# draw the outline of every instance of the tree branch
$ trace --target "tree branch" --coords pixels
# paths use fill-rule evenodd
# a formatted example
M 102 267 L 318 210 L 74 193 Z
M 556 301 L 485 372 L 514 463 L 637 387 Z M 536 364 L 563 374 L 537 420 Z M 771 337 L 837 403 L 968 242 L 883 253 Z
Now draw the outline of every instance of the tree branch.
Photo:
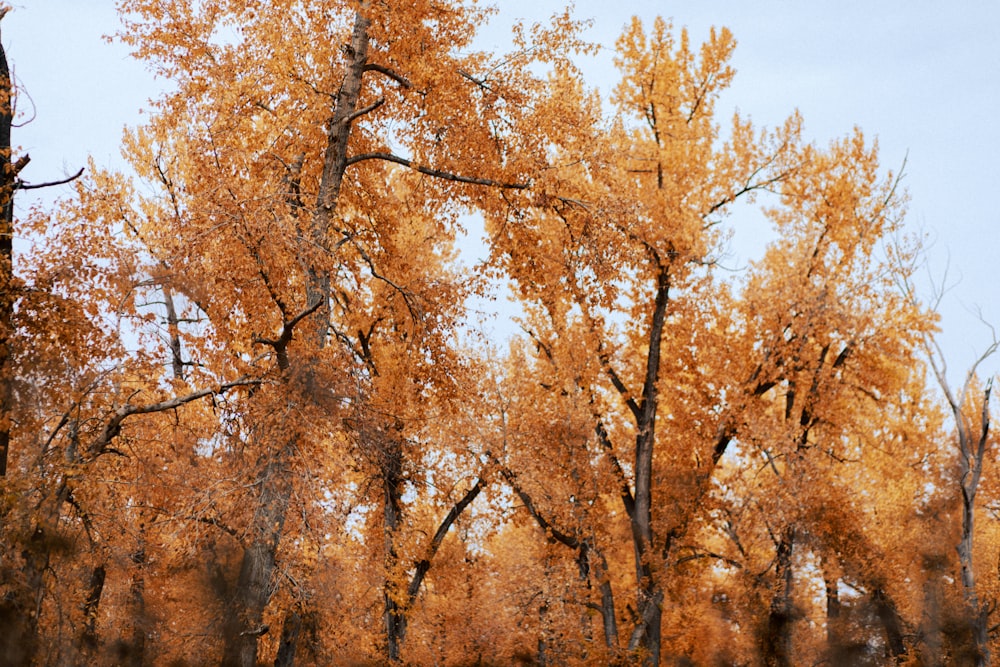
M 364 65 L 362 72 L 373 71 L 383 74 L 397 83 L 402 87 L 406 89 L 411 89 L 412 85 L 408 79 L 387 67 L 374 63 L 369 62 Z
M 253 342 L 267 345 L 273 348 L 277 354 L 279 367 L 283 372 L 289 368 L 289 363 L 287 355 L 287 345 L 291 342 L 296 325 L 317 310 L 323 302 L 321 299 L 317 299 L 313 304 L 309 306 L 283 325 L 281 335 L 276 339 L 268 339 L 260 337 L 254 337 Z
M 385 97 L 379 97 L 375 102 L 365 107 L 355 111 L 341 120 L 340 122 L 344 124 L 349 124 L 358 118 L 375 110 L 385 103 Z
M 500 465 L 500 471 L 502 476 L 515 492 L 524 504 L 529 513 L 546 535 L 572 549 L 577 549 L 581 546 L 579 539 L 556 528 L 541 515 L 530 496 L 521 487 L 518 483 L 515 474 L 508 467 Z
M 65 184 L 73 181 L 80 177 L 84 172 L 84 168 L 80 168 L 75 174 L 69 177 L 59 180 L 35 184 L 29 184 L 23 181 L 18 180 L 15 184 L 15 190 L 33 190 Z
M 476 498 L 486 485 L 484 477 L 480 475 L 476 483 L 451 509 L 443 520 L 431 541 L 426 556 L 416 564 L 416 569 L 407 590 L 407 609 L 414 602 L 424 579 L 431 566 L 431 562 L 439 549 L 448 532 L 455 521 L 467 507 Z
M 465 176 L 414 164 L 411 160 L 390 153 L 378 152 L 374 152 L 356 155 L 346 160 L 346 167 L 354 164 L 369 160 L 382 160 L 396 163 L 433 177 L 445 180 L 469 184 L 508 189 L 524 190 L 530 187 L 530 183 L 508 183 L 487 179 Z
M 252 379 L 246 375 L 236 380 L 213 387 L 206 388 L 181 396 L 151 404 L 144 405 L 126 404 L 115 411 L 100 434 L 91 444 L 89 450 L 92 456 L 96 457 L 109 451 L 110 444 L 120 433 L 122 425 L 127 418 L 134 415 L 145 414 L 167 411 L 210 395 L 220 395 L 236 387 L 260 384 L 260 380 Z

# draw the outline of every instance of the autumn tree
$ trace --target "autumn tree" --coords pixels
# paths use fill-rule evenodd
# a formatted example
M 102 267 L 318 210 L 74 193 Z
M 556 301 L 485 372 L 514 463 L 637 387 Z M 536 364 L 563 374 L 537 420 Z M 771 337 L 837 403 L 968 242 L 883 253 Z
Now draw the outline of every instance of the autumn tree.
M 993 384 L 992 378 L 983 383 L 979 382 L 976 372 L 978 367 L 1000 347 L 994 336 L 994 342 L 973 362 L 957 394 L 947 378 L 947 368 L 940 348 L 932 338 L 925 339 L 925 350 L 932 369 L 954 423 L 954 438 L 957 451 L 957 483 L 960 493 L 961 531 L 956 549 L 958 553 L 961 585 L 974 649 L 973 661 L 977 666 L 990 664 L 990 614 L 996 609 L 996 601 L 981 601 L 981 586 L 977 585 L 977 559 L 975 545 L 976 529 L 977 497 L 988 456 L 996 439 L 990 432 L 992 417 L 990 407 L 990 400 Z
M 14 110 L 8 72 L 0 118 L 4 218 L 0 304 L 0 611 L 16 623 L 4 657 L 23 664 L 294 663 L 519 664 L 705 664 L 890 663 L 958 659 L 962 637 L 973 637 L 981 665 L 990 656 L 989 616 L 1000 582 L 983 560 L 1000 538 L 987 518 L 1000 497 L 989 471 L 989 383 L 952 395 L 933 356 L 930 363 L 958 432 L 950 441 L 918 349 L 932 335 L 936 317 L 907 290 L 919 248 L 900 240 L 906 193 L 859 130 L 823 147 L 802 141 L 799 115 L 768 131 L 738 114 L 724 123 L 715 107 L 732 80 L 733 35 L 719 28 L 700 47 L 666 21 L 627 26 L 615 50 L 621 81 L 608 101 L 592 90 L 571 57 L 589 48 L 568 11 L 545 26 L 514 26 L 511 53 L 476 52 L 474 38 L 490 11 L 464 2 L 122 0 L 123 40 L 170 84 L 145 124 L 126 131 L 121 144 L 132 174 L 92 166 L 53 213 L 35 208 L 16 223 L 31 247 L 14 261 L 12 196 L 24 183 L 8 137 Z M 509 280 L 524 332 L 501 354 L 471 331 L 467 302 L 488 280 Z M 759 197 L 777 237 L 746 271 L 724 270 L 729 230 Z M 484 219 L 490 260 L 470 270 L 455 247 L 469 215 Z M 960 488 L 961 508 L 945 495 Z
M 390 10 L 380 5 L 336 3 L 298 8 L 298 3 L 168 4 L 137 1 L 121 3 L 129 22 L 123 38 L 177 87 L 158 103 L 155 118 L 126 137 L 126 153 L 139 175 L 159 190 L 152 196 L 137 196 L 119 176 L 107 175 L 87 199 L 88 215 L 116 227 L 140 245 L 144 290 L 179 315 L 167 331 L 175 379 L 190 386 L 221 374 L 252 378 L 254 388 L 233 397 L 234 428 L 221 438 L 239 451 L 227 474 L 244 477 L 251 514 L 220 519 L 240 536 L 241 560 L 225 634 L 224 663 L 249 665 L 256 660 L 258 640 L 270 626 L 265 617 L 290 508 L 305 461 L 333 461 L 355 435 L 382 483 L 387 566 L 394 573 L 385 585 L 388 656 L 395 659 L 405 626 L 396 592 L 393 533 L 400 521 L 407 414 L 404 404 L 431 390 L 408 387 L 418 371 L 446 379 L 447 305 L 436 294 L 434 266 L 407 270 L 405 253 L 420 252 L 425 234 L 445 241 L 459 211 L 476 206 L 496 206 L 496 191 L 526 189 L 546 162 L 551 133 L 536 131 L 549 103 L 544 80 L 532 73 L 531 63 L 555 61 L 576 44 L 574 23 L 562 16 L 552 30 L 526 34 L 513 58 L 477 53 L 458 56 L 485 13 L 459 5 L 428 3 Z M 435 362 L 432 370 L 420 371 L 394 360 L 401 355 Z M 451 509 L 463 509 L 468 495 L 456 498 Z M 425 386 L 447 385 L 428 375 Z
M 603 129 L 599 104 L 568 77 L 556 81 L 566 99 L 582 99 L 578 112 L 564 121 L 588 132 L 567 146 L 569 167 L 553 174 L 545 187 L 552 205 L 526 213 L 514 212 L 490 223 L 500 263 L 514 280 L 520 297 L 531 305 L 528 327 L 554 368 L 553 391 L 583 392 L 582 400 L 591 407 L 595 442 L 609 462 L 610 479 L 628 518 L 634 553 L 635 620 L 628 632 L 627 651 L 642 652 L 650 665 L 659 663 L 663 586 L 659 566 L 687 519 L 670 526 L 653 515 L 654 495 L 660 479 L 654 480 L 657 421 L 665 416 L 661 398 L 668 377 L 684 377 L 686 359 L 694 352 L 691 336 L 701 325 L 713 326 L 715 294 L 721 292 L 699 267 L 711 264 L 718 217 L 734 200 L 783 179 L 798 129 L 794 119 L 776 134 L 759 136 L 748 124 L 736 117 L 730 142 L 719 143 L 713 103 L 733 75 L 726 62 L 735 44 L 727 31 L 714 32 L 697 58 L 684 31 L 677 41 L 666 23 L 658 20 L 649 36 L 636 20 L 619 42 L 619 62 L 624 78 L 616 93 L 618 117 Z M 705 460 L 720 457 L 732 435 L 714 415 L 703 428 L 717 433 Z M 684 401 L 697 388 L 676 382 L 677 400 Z M 572 340 L 572 351 L 552 351 Z M 634 439 L 634 451 L 623 443 Z
M 759 447 L 789 470 L 810 449 L 834 452 L 853 416 L 869 398 L 892 393 L 893 382 L 905 378 L 922 314 L 892 292 L 892 281 L 875 254 L 901 223 L 901 201 L 895 176 L 880 176 L 876 153 L 858 133 L 824 151 L 799 144 L 797 116 L 774 132 L 759 132 L 737 115 L 724 142 L 714 115 L 714 101 L 734 75 L 726 63 L 735 44 L 727 31 L 714 32 L 698 52 L 683 30 L 678 37 L 660 20 L 648 35 L 636 20 L 617 45 L 623 82 L 616 91 L 616 116 L 602 122 L 599 103 L 570 78 L 556 79 L 564 97 L 584 100 L 567 123 L 586 130 L 565 146 L 565 165 L 546 180 L 543 206 L 512 209 L 490 222 L 498 262 L 511 277 L 527 311 L 524 327 L 537 348 L 534 364 L 546 369 L 536 388 L 588 407 L 590 427 L 574 437 L 590 461 L 603 456 L 603 493 L 619 496 L 633 546 L 635 609 L 625 649 L 652 665 L 660 661 L 668 579 L 712 486 L 713 472 L 734 442 Z M 719 225 L 736 201 L 762 191 L 774 191 L 782 198 L 769 214 L 782 235 L 737 293 L 715 274 L 723 239 Z M 788 585 L 773 583 L 779 595 L 771 603 L 761 648 L 777 665 L 788 662 Z M 790 582 L 795 522 L 784 525 L 776 546 L 777 579 Z M 562 474 L 546 468 L 547 488 Z M 537 464 L 546 460 L 540 449 L 527 454 Z M 828 428 L 832 444 L 815 446 Z

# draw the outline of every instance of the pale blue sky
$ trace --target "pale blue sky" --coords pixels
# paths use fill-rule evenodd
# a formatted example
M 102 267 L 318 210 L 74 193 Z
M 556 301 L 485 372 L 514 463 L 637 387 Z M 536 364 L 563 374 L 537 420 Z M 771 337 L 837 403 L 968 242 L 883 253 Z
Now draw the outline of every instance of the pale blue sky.
M 734 85 L 717 107 L 725 118 L 737 107 L 760 124 L 776 125 L 797 107 L 804 116 L 807 135 L 823 144 L 860 126 L 868 136 L 879 138 L 884 166 L 896 169 L 908 154 L 905 183 L 912 197 L 908 222 L 910 230 L 929 234 L 928 260 L 933 277 L 940 278 L 949 262 L 952 288 L 943 304 L 945 346 L 954 378 L 989 341 L 989 332 L 968 309 L 981 308 L 986 319 L 1000 326 L 1000 293 L 996 257 L 1000 248 L 1000 211 L 993 199 L 999 177 L 1000 125 L 995 119 L 1000 101 L 1000 2 L 851 1 L 823 2 L 704 0 L 681 2 L 579 0 L 575 14 L 596 19 L 590 37 L 610 47 L 633 13 L 649 19 L 660 13 L 689 28 L 694 42 L 701 42 L 711 25 L 730 27 L 739 43 L 733 63 L 738 72 Z M 45 181 L 76 171 L 91 154 L 101 164 L 117 164 L 121 127 L 141 121 L 137 112 L 161 87 L 120 45 L 108 45 L 100 37 L 118 29 L 113 3 L 108 0 L 14 0 L 14 11 L 2 21 L 2 37 L 17 78 L 33 99 L 37 118 L 15 132 L 14 141 L 33 156 L 23 176 L 29 181 Z M 504 2 L 493 27 L 481 37 L 484 48 L 504 48 L 512 18 L 543 19 L 560 7 L 558 2 Z M 587 79 L 607 93 L 615 82 L 610 52 L 585 63 Z M 751 226 L 736 237 L 734 265 L 754 253 L 759 230 Z M 995 359 L 987 368 L 995 372 L 1000 365 Z M 930 273 L 921 286 L 929 291 Z

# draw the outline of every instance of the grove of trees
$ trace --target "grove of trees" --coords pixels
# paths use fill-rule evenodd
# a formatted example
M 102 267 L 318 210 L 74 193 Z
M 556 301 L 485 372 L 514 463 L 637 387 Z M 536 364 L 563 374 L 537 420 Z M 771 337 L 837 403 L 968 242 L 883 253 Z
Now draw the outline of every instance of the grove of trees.
M 732 81 L 733 34 L 722 27 L 699 46 L 667 20 L 627 25 L 617 44 L 618 87 L 606 98 L 591 87 L 573 59 L 594 49 L 569 9 L 545 25 L 515 26 L 509 52 L 478 52 L 473 39 L 490 10 L 459 0 L 120 0 L 123 41 L 170 85 L 145 122 L 121 139 L 127 172 L 90 164 L 56 205 L 13 214 L 18 191 L 38 187 L 18 177 L 29 157 L 15 147 L 18 89 L 0 55 L 0 664 L 49 665 L 986 665 L 999 654 L 1000 486 L 989 380 L 971 370 L 954 387 L 934 338 L 938 317 L 914 287 L 922 248 L 905 234 L 902 175 L 880 165 L 877 144 L 856 130 L 822 147 L 803 140 L 798 113 L 774 129 L 717 114 L 716 102 Z M 777 239 L 743 271 L 724 267 L 730 232 L 755 202 L 762 205 Z M 498 348 L 478 331 L 469 308 L 498 282 L 510 288 L 520 333 Z M 470 268 L 456 242 L 471 221 L 483 222 L 489 257 Z

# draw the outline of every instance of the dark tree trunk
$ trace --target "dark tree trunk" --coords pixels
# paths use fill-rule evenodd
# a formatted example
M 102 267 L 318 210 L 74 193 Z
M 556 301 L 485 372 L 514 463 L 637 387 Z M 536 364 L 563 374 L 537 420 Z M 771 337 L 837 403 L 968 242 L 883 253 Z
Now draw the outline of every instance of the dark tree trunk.
M 0 44 L 0 478 L 6 477 L 10 440 L 12 400 L 13 399 L 10 339 L 13 332 L 12 320 L 14 299 L 13 292 L 13 263 L 12 250 L 13 226 L 13 202 L 17 171 L 12 162 L 11 138 L 13 90 L 5 51 Z M 0 21 L 9 9 L 0 8 Z
M 872 593 L 871 597 L 878 617 L 884 629 L 889 655 L 896 663 L 907 653 L 903 637 L 903 624 L 895 603 L 892 598 L 888 596 L 882 588 L 876 588 Z
M 404 596 L 398 577 L 398 558 L 395 546 L 396 533 L 401 522 L 402 516 L 401 500 L 403 479 L 402 470 L 402 449 L 395 433 L 386 437 L 380 452 L 381 474 L 383 483 L 384 557 L 386 573 L 383 592 L 384 602 L 384 620 L 386 636 L 386 656 L 389 663 L 399 662 L 406 629 L 406 615 Z
M 827 644 L 832 649 L 836 649 L 840 644 L 841 639 L 840 634 L 840 624 L 841 606 L 838 589 L 839 583 L 839 578 L 824 576 L 826 599 L 827 635 Z
M 276 555 L 291 494 L 291 474 L 287 467 L 287 462 L 296 447 L 292 441 L 274 459 L 266 464 L 257 482 L 260 490 L 252 530 L 252 541 L 244 550 L 231 611 L 226 625 L 224 654 L 222 664 L 228 667 L 257 667 L 257 639 L 270 630 L 263 623 L 263 612 L 270 598 L 272 578 L 276 560 Z
M 12 290 L 13 269 L 12 256 L 14 172 L 11 163 L 12 89 L 5 51 L 0 43 L 0 489 L 4 489 L 10 441 L 12 398 L 12 384 L 10 356 L 10 338 L 12 334 L 13 297 Z M 28 640 L 24 602 L 17 593 L 9 599 L 0 600 L 0 624 L 4 629 L 0 634 L 0 663 L 13 665 L 30 664 L 33 653 L 33 644 Z M 10 558 L 8 554 L 0 553 L 0 583 L 17 585 Z M 4 512 L 0 517 L 0 536 L 9 544 L 8 515 Z
M 274 663 L 275 667 L 293 667 L 298 640 L 301 633 L 302 625 L 302 616 L 296 611 L 291 611 L 285 617 L 283 624 L 278 653 Z
M 768 667 L 788 667 L 792 666 L 791 653 L 791 632 L 793 621 L 793 606 L 792 595 L 793 577 L 792 560 L 794 544 L 794 528 L 790 527 L 783 532 L 777 548 L 775 563 L 775 590 L 771 602 L 762 640 L 762 655 L 764 663 Z
M 145 575 L 146 555 L 144 547 L 141 542 L 139 548 L 132 554 L 131 559 L 136 568 L 130 584 L 130 599 L 131 615 L 133 620 L 132 633 L 129 649 L 129 667 L 141 667 L 146 664 L 146 637 L 148 629 L 148 624 L 145 600 Z
M 594 577 L 598 583 L 601 599 L 600 608 L 602 619 L 603 632 L 606 646 L 614 656 L 619 649 L 619 638 L 614 598 L 606 560 L 601 552 L 592 546 L 588 551 Z
M 164 285 L 162 290 L 165 306 L 167 319 L 169 342 L 169 347 L 171 351 L 171 362 L 173 375 L 176 380 L 184 380 L 184 365 L 182 353 L 182 346 L 180 336 L 179 322 L 172 291 L 168 285 Z
M 651 316 L 645 377 L 640 403 L 633 409 L 637 430 L 635 452 L 635 486 L 634 505 L 630 513 L 638 589 L 637 594 L 638 623 L 629 641 L 629 651 L 641 651 L 643 665 L 656 667 L 660 661 L 662 607 L 663 596 L 652 563 L 654 552 L 654 538 L 652 520 L 652 469 L 658 399 L 657 385 L 660 367 L 660 350 L 669 302 L 670 278 L 668 269 L 660 264 L 657 275 L 657 289 Z
M 106 576 L 106 569 L 102 563 L 93 569 L 88 587 L 88 594 L 83 606 L 84 616 L 84 623 L 82 635 L 82 643 L 85 650 L 93 650 L 98 646 L 97 623 L 98 610 L 104 587 Z

